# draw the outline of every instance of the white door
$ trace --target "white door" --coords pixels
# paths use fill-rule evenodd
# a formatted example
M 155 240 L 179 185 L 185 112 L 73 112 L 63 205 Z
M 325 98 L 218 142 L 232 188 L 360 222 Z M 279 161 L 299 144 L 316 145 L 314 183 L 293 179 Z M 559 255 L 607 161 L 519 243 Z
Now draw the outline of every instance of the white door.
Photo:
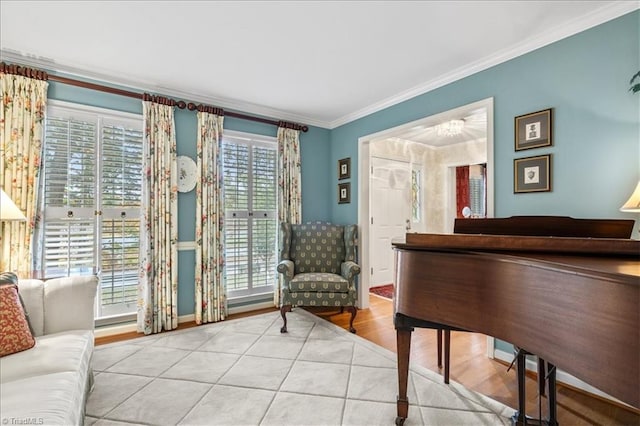
M 404 241 L 406 232 L 410 232 L 411 220 L 411 169 L 409 163 L 394 160 L 372 157 L 371 162 L 370 187 L 370 232 L 371 274 L 370 287 L 393 283 L 394 255 L 391 244 L 393 239 Z

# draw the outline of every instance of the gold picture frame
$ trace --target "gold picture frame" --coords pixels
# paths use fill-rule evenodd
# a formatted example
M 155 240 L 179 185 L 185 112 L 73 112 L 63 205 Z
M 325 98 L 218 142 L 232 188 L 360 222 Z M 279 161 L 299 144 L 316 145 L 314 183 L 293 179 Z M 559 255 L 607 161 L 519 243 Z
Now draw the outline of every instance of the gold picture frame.
M 518 151 L 548 146 L 552 146 L 552 108 L 515 117 L 515 151 Z
M 551 154 L 544 155 L 517 159 L 514 159 L 514 193 L 547 192 L 551 191 Z

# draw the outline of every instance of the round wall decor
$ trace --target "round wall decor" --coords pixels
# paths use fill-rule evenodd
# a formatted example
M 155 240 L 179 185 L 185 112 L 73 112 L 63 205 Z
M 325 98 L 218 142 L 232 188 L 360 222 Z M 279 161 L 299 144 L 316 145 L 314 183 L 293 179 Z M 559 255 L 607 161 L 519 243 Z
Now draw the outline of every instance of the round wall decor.
M 176 160 L 177 162 L 178 179 L 177 188 L 179 192 L 189 192 L 195 188 L 198 176 L 197 175 L 197 166 L 194 160 L 187 156 L 178 156 Z

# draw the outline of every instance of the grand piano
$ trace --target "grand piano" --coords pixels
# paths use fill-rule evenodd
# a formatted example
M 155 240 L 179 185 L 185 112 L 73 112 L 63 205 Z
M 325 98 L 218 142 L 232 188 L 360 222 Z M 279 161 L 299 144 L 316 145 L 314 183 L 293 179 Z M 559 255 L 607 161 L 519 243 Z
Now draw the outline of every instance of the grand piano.
M 628 239 L 634 221 L 558 218 L 516 217 L 503 219 L 472 219 L 457 225 L 459 234 L 406 234 L 406 242 L 393 244 L 395 251 L 394 321 L 397 337 L 399 387 L 396 424 L 403 424 L 408 415 L 407 387 L 411 334 L 415 327 L 478 332 L 509 342 L 636 408 L 640 408 L 640 241 Z M 522 406 L 519 415 L 513 419 L 514 423 L 526 422 Z M 557 424 L 553 417 L 547 424 Z

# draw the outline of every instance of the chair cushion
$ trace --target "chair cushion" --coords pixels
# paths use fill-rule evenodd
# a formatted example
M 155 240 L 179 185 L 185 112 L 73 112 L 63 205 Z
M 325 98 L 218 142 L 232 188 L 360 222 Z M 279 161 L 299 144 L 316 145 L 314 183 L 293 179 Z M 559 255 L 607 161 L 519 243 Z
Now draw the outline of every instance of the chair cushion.
M 297 275 L 290 281 L 290 285 L 289 287 L 291 292 L 333 292 L 346 293 L 349 289 L 349 282 L 339 275 L 330 273 L 302 273 Z
M 315 224 L 292 225 L 292 232 L 290 252 L 291 260 L 294 262 L 295 274 L 314 272 L 340 274 L 340 266 L 345 257 L 344 234 L 344 230 L 342 226 L 329 224 Z

